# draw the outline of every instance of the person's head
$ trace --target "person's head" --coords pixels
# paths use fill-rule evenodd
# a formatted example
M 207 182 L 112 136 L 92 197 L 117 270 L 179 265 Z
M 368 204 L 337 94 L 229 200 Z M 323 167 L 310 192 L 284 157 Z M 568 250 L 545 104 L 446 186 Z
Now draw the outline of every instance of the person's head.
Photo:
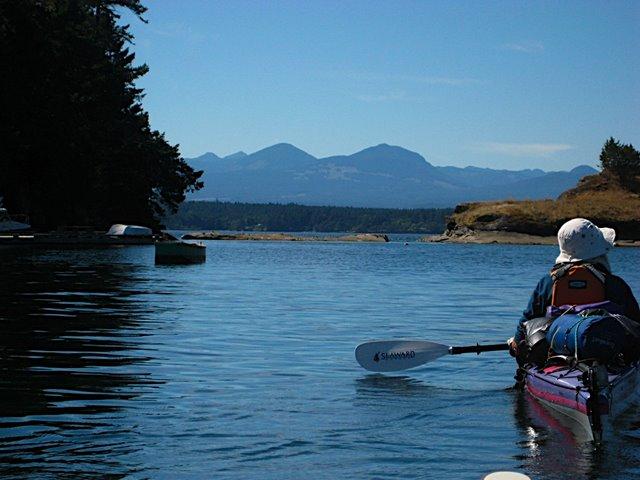
M 594 224 L 588 220 L 581 218 L 575 218 L 562 225 L 557 234 L 560 253 L 556 260 L 556 264 L 563 263 L 570 263 L 588 261 L 598 261 L 608 267 L 608 263 L 606 260 L 606 254 L 613 248 L 616 234 L 612 228 L 599 228 Z

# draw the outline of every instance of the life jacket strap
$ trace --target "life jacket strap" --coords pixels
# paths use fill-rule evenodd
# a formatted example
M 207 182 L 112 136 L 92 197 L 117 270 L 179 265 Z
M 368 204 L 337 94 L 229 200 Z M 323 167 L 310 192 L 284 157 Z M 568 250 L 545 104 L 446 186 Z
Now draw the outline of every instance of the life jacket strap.
M 605 282 L 605 274 L 603 273 L 592 264 L 588 263 L 578 263 L 576 264 L 568 263 L 550 272 L 554 282 L 568 273 L 572 269 L 578 267 L 583 267 L 587 269 L 603 283 Z
M 605 275 L 593 265 L 591 264 L 584 264 L 583 266 L 589 270 L 595 277 L 599 279 L 601 283 L 605 284 Z

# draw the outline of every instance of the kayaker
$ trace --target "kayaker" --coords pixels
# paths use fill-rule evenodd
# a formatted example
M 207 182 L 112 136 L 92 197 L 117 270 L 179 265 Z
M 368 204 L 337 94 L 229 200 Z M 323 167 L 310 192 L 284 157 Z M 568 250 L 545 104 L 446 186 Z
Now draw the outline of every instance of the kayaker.
M 524 321 L 545 316 L 549 307 L 555 307 L 597 304 L 608 301 L 609 307 L 624 315 L 630 319 L 640 323 L 640 309 L 631 289 L 623 279 L 613 274 L 606 254 L 614 247 L 615 231 L 610 228 L 599 228 L 587 219 L 575 218 L 565 223 L 558 231 L 558 241 L 560 252 L 551 271 L 539 281 L 519 322 L 514 337 L 508 340 L 511 355 L 518 359 L 525 338 Z

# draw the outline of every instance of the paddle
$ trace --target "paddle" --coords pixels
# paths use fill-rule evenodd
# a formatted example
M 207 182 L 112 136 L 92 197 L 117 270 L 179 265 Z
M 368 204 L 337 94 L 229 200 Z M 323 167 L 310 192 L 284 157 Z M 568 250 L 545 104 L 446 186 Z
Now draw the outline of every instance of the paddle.
M 453 355 L 465 353 L 479 353 L 483 352 L 508 350 L 509 346 L 505 343 L 485 345 L 477 345 L 457 347 L 449 346 L 428 341 L 412 340 L 384 340 L 367 342 L 359 345 L 355 351 L 356 360 L 365 369 L 376 372 L 384 372 L 399 371 L 413 368 L 449 354 Z

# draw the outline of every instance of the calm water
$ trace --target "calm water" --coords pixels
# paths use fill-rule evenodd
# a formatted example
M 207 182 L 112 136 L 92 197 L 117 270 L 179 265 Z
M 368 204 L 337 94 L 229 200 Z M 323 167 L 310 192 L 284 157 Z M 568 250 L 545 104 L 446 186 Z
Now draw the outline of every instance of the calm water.
M 356 244 L 209 242 L 207 264 L 191 266 L 153 266 L 153 246 L 59 251 L 0 249 L 0 475 L 4 478 L 332 478 L 479 478 L 490 471 L 508 469 L 527 473 L 534 479 L 593 478 L 623 479 L 640 476 L 640 410 L 631 411 L 619 422 L 616 438 L 600 451 L 581 443 L 529 398 L 510 390 L 514 367 L 506 352 L 445 358 L 404 375 L 371 375 L 360 369 L 352 356 L 355 345 L 369 339 L 414 337 L 452 344 L 501 341 L 508 338 L 534 284 L 555 259 L 555 247 L 434 245 L 414 243 Z M 612 265 L 640 295 L 640 249 L 618 249 L 612 256 Z

